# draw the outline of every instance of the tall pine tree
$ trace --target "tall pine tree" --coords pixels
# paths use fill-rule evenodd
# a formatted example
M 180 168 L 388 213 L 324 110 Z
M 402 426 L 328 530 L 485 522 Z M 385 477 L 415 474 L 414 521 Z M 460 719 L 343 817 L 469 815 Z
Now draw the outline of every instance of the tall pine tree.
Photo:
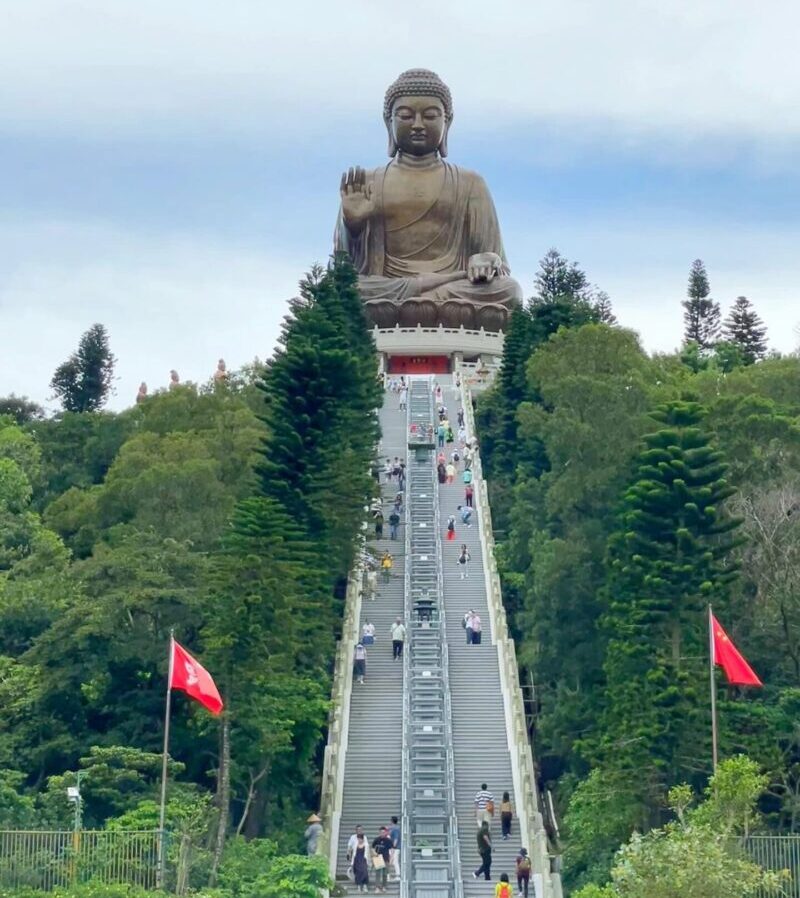
M 116 360 L 110 349 L 108 334 L 103 324 L 95 324 L 82 336 L 77 351 L 56 369 L 51 382 L 55 395 L 61 400 L 64 410 L 71 412 L 87 412 L 96 411 L 103 407 L 110 392 Z
M 719 337 L 720 323 L 720 311 L 719 304 L 709 298 L 710 286 L 704 263 L 698 258 L 691 265 L 687 293 L 687 300 L 683 301 L 684 315 L 684 344 L 695 343 L 703 350 L 709 350 Z
M 727 516 L 723 503 L 734 491 L 725 481 L 727 466 L 702 425 L 706 410 L 693 401 L 671 401 L 651 414 L 659 429 L 645 436 L 636 479 L 625 493 L 617 530 L 608 543 L 605 629 L 608 640 L 605 663 L 607 683 L 605 708 L 601 716 L 598 756 L 603 766 L 627 777 L 645 813 L 654 813 L 665 788 L 684 779 L 695 779 L 708 763 L 707 654 L 706 603 L 723 601 L 737 572 L 729 556 L 735 542 L 732 532 L 740 522 Z
M 766 328 L 749 301 L 745 296 L 739 296 L 734 303 L 723 325 L 723 332 L 726 340 L 738 346 L 741 351 L 745 364 L 752 364 L 764 357 L 767 351 Z
M 378 435 L 377 406 L 382 398 L 377 379 L 377 355 L 356 286 L 356 275 L 346 258 L 336 258 L 327 270 L 316 266 L 301 283 L 301 296 L 291 302 L 277 351 L 262 376 L 265 434 L 255 472 L 254 494 L 237 505 L 226 547 L 210 590 L 208 623 L 203 633 L 228 693 L 223 744 L 230 750 L 229 781 L 247 796 L 248 816 L 242 827 L 246 835 L 264 834 L 274 811 L 277 826 L 290 809 L 281 806 L 273 785 L 295 771 L 308 776 L 325 721 L 330 684 L 330 669 L 341 609 L 336 589 L 352 566 L 373 482 L 368 473 Z M 218 799 L 227 823 L 231 792 L 221 785 Z M 315 783 L 300 782 L 313 805 Z M 295 781 L 292 795 L 301 791 Z

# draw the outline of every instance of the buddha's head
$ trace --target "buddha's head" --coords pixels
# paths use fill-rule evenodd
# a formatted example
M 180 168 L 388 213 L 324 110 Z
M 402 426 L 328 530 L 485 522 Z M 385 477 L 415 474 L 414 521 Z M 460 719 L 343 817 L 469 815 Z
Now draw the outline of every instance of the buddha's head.
M 435 72 L 425 69 L 410 69 L 399 76 L 386 92 L 384 103 L 384 119 L 387 129 L 389 142 L 388 151 L 392 158 L 400 151 L 415 156 L 424 156 L 436 151 L 444 158 L 447 154 L 447 135 L 453 116 L 452 98 L 449 89 Z

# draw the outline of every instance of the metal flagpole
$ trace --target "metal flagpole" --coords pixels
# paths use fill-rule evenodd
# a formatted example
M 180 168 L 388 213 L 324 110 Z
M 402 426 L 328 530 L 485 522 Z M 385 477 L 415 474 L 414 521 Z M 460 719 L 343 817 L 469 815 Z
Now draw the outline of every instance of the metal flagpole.
M 170 634 L 168 675 L 165 706 L 165 716 L 161 787 L 158 837 L 157 850 L 157 887 L 162 888 L 164 883 L 165 851 L 165 826 L 169 739 L 171 707 L 171 690 L 173 674 L 174 648 L 174 629 L 170 629 Z
M 712 607 L 709 603 L 708 610 L 709 644 L 709 666 L 711 705 L 712 727 L 712 746 L 713 772 L 716 773 L 718 764 L 718 736 L 716 702 L 715 658 L 715 644 L 712 619 L 713 619 Z

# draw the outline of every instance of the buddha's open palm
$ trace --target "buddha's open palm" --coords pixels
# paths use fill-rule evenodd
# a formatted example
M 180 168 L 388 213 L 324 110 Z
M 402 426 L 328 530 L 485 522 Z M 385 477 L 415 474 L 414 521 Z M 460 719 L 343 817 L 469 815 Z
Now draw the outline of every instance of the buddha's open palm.
M 346 224 L 351 231 L 360 231 L 375 211 L 375 202 L 373 196 L 372 182 L 367 182 L 365 170 L 359 167 L 349 168 L 342 176 L 340 190 L 343 216 Z

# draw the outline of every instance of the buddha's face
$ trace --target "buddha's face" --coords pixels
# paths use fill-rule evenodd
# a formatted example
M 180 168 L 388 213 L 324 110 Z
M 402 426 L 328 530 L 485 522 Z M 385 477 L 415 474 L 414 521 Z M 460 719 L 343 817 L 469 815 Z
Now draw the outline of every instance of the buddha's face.
M 397 99 L 393 105 L 391 125 L 396 146 L 403 153 L 415 156 L 424 156 L 438 150 L 443 140 L 446 129 L 445 111 L 442 103 L 438 98 L 431 96 L 404 96 Z

